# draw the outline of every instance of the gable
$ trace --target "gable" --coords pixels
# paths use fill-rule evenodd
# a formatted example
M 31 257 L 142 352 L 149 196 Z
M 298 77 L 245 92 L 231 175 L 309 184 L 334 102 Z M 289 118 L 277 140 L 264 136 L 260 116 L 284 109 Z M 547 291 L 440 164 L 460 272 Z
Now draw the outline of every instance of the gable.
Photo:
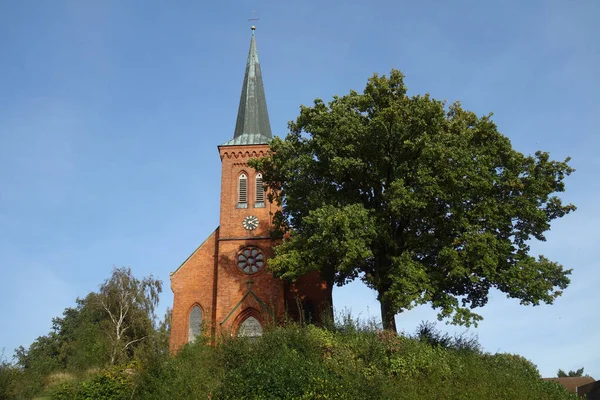
M 204 253 L 208 250 L 212 256 L 215 252 L 215 240 L 219 227 L 217 227 L 196 249 L 184 260 L 176 270 L 170 273 L 171 279 L 191 261 L 194 257 L 200 253 Z

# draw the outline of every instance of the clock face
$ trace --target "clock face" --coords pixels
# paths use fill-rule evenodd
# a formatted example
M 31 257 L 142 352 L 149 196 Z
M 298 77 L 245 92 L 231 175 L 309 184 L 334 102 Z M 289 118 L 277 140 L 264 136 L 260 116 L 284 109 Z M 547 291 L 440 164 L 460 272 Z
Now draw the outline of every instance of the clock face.
M 253 230 L 257 228 L 259 224 L 259 219 L 255 216 L 248 216 L 243 219 L 242 223 L 243 227 L 247 230 Z

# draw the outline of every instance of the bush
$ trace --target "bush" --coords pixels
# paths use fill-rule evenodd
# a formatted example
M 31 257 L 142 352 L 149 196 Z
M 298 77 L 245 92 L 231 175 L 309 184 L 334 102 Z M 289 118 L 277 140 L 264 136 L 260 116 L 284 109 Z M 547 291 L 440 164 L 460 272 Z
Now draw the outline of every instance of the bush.
M 446 349 L 462 350 L 465 351 L 481 352 L 481 347 L 476 336 L 468 336 L 464 334 L 452 336 L 447 333 L 443 333 L 436 328 L 436 324 L 431 322 L 422 321 L 417 328 L 416 333 L 411 337 L 417 340 L 427 343 L 434 347 L 439 346 Z
M 304 329 L 297 325 L 292 325 L 285 329 L 275 329 L 268 332 L 261 338 L 253 341 L 247 339 L 237 340 L 226 340 L 220 349 L 226 370 L 223 384 L 215 394 L 216 398 L 225 399 L 252 398 L 257 399 L 302 399 L 325 398 L 343 398 L 336 395 L 344 388 L 340 386 L 339 378 L 328 370 L 321 357 L 320 342 L 311 329 Z
M 452 338 L 432 344 L 431 340 L 416 339 L 378 330 L 376 326 L 362 325 L 346 319 L 334 329 L 323 329 L 308 325 L 289 324 L 284 327 L 273 327 L 265 331 L 263 337 L 252 340 L 225 337 L 216 348 L 202 343 L 185 346 L 175 358 L 165 360 L 145 372 L 144 391 L 137 392 L 139 398 L 245 399 L 409 399 L 413 400 L 441 398 L 448 399 L 569 399 L 570 395 L 563 389 L 540 379 L 537 368 L 523 357 L 507 354 L 482 354 L 477 341 Z M 431 329 L 429 338 L 442 337 L 439 332 Z
M 471 339 L 460 341 L 429 328 L 427 335 L 408 337 L 381 330 L 376 325 L 363 325 L 346 317 L 334 327 L 326 329 L 290 323 L 283 327 L 268 327 L 261 338 L 255 339 L 224 337 L 216 347 L 200 340 L 185 346 L 174 356 L 159 352 L 144 359 L 144 364 L 93 372 L 83 377 L 66 374 L 57 374 L 46 377 L 47 388 L 45 394 L 52 399 L 250 399 L 437 399 L 558 400 L 575 398 L 554 382 L 541 381 L 536 365 L 520 356 L 508 354 L 491 354 L 482 352 L 478 344 Z M 24 375 L 17 369 L 9 369 L 5 363 L 0 365 L 0 383 L 13 380 L 11 373 Z M 30 398 L 20 393 L 17 398 Z M 22 376 L 15 382 L 23 382 Z
M 163 356 L 152 359 L 136 379 L 136 385 L 135 398 L 144 399 L 208 399 L 222 383 L 224 374 L 223 362 L 219 354 L 219 348 L 212 347 L 205 342 L 198 340 L 196 342 L 185 346 L 179 351 L 176 357 Z
M 0 400 L 10 399 L 14 397 L 15 388 L 15 384 L 18 379 L 21 372 L 7 361 L 6 362 L 3 351 L 0 355 Z
M 90 376 L 79 381 L 71 379 L 63 379 L 51 386 L 46 391 L 46 395 L 54 400 L 109 400 L 131 399 L 134 389 L 133 381 L 134 365 L 127 366 L 115 367 L 91 374 Z

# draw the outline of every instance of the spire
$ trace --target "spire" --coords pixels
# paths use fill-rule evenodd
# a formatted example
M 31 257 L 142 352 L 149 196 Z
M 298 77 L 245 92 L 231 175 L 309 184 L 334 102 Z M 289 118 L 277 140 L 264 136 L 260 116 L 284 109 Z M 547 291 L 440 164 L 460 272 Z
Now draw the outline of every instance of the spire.
M 240 100 L 236 125 L 233 139 L 223 144 L 225 145 L 266 144 L 272 139 L 271 129 L 268 114 L 263 83 L 255 37 L 255 27 L 252 25 L 252 34 L 242 90 Z

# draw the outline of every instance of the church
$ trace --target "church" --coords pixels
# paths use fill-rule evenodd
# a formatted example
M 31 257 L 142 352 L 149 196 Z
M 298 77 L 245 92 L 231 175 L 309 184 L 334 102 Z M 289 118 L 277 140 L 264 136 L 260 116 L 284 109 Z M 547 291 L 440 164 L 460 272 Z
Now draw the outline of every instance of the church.
M 253 28 L 233 138 L 217 147 L 222 164 L 220 202 L 220 223 L 210 236 L 171 274 L 171 288 L 174 294 L 170 343 L 170 350 L 174 352 L 200 335 L 208 335 L 213 345 L 223 335 L 254 337 L 261 335 L 266 324 L 279 324 L 287 317 L 294 319 L 308 318 L 316 322 L 329 305 L 331 291 L 316 273 L 303 277 L 292 283 L 275 278 L 268 269 L 269 258 L 273 255 L 274 242 L 271 238 L 272 217 L 278 206 L 268 202 L 261 175 L 247 165 L 249 159 L 267 155 L 272 136 L 255 35 L 255 26 Z

